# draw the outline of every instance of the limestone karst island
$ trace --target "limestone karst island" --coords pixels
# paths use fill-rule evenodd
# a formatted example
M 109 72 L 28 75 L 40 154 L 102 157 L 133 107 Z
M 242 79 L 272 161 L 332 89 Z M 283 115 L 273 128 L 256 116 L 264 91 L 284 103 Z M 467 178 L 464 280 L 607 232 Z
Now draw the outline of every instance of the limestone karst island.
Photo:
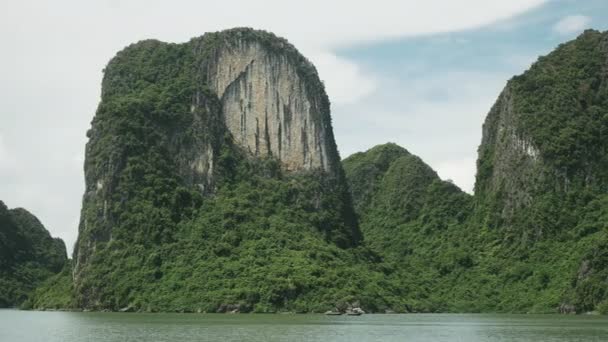
M 174 324 L 184 324 L 186 333 L 208 317 L 224 324 L 252 324 L 260 329 L 252 340 L 274 340 L 272 331 L 291 320 L 312 319 L 321 327 L 335 319 L 356 329 L 363 320 L 395 319 L 389 325 L 400 328 L 401 320 L 439 317 L 510 317 L 504 327 L 525 323 L 526 316 L 500 314 L 548 314 L 533 319 L 566 330 L 571 319 L 580 320 L 587 337 L 569 341 L 599 341 L 608 336 L 604 314 L 608 314 L 608 31 L 586 30 L 560 44 L 504 83 L 483 121 L 471 129 L 481 131 L 476 160 L 474 187 L 469 192 L 443 177 L 409 147 L 390 142 L 348 155 L 341 155 L 337 120 L 332 121 L 332 101 L 314 64 L 287 40 L 265 30 L 235 28 L 207 33 L 178 44 L 152 39 L 138 41 L 117 52 L 104 68 L 100 99 L 87 132 L 84 150 L 84 183 L 77 239 L 73 248 L 49 233 L 32 208 L 12 208 L 14 200 L 0 201 L 0 307 L 23 310 L 0 310 L 0 315 L 69 315 L 90 335 L 99 319 L 122 333 L 120 320 L 163 320 L 164 333 Z M 332 337 L 305 330 L 283 340 L 304 341 L 301 336 L 340 341 L 340 327 Z M 234 315 L 203 315 L 214 313 L 283 313 L 320 315 Z M 365 114 L 376 126 L 393 125 L 371 112 Z M 469 341 L 498 341 L 468 332 L 451 336 L 478 336 Z M 476 315 L 418 316 L 422 313 L 480 314 Z M 64 326 L 66 318 L 53 318 L 52 325 Z M 163 316 L 169 313 L 192 313 L 187 316 Z M 378 332 L 379 340 L 392 341 L 388 336 Z M 209 340 L 233 340 L 214 335 Z M 20 341 L 8 331 L 7 340 Z M 428 336 L 429 341 L 452 341 Z M 134 339 L 156 339 L 144 334 Z M 192 332 L 187 338 L 207 335 Z

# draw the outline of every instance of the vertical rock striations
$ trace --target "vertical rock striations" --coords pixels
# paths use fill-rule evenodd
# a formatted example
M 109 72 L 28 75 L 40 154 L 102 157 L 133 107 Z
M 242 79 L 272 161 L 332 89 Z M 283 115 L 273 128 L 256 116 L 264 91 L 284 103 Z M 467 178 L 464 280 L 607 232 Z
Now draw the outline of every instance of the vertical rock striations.
M 307 291 L 314 291 L 319 285 L 306 284 L 298 291 L 281 292 L 272 300 L 259 294 L 265 284 L 255 284 L 245 301 L 234 283 L 245 277 L 245 273 L 214 269 L 227 265 L 219 259 L 246 253 L 241 249 L 255 249 L 267 258 L 292 253 L 297 241 L 279 239 L 276 234 L 288 234 L 313 244 L 338 248 L 357 246 L 360 236 L 332 131 L 328 97 L 313 65 L 285 40 L 265 32 L 245 28 L 206 34 L 183 44 L 170 44 L 150 40 L 131 45 L 116 55 L 105 69 L 100 103 L 88 135 L 85 165 L 86 186 L 77 243 L 74 253 L 74 280 L 78 306 L 115 309 L 127 305 L 136 305 L 140 310 L 158 308 L 196 294 L 199 301 L 207 297 L 209 310 L 220 310 L 212 303 L 246 301 L 250 311 L 253 304 L 264 301 L 265 308 L 286 306 Z M 184 270 L 205 279 L 205 284 L 160 303 L 150 304 L 158 292 L 172 284 L 172 277 L 182 277 Z M 272 268 L 261 272 L 277 271 L 275 261 L 265 260 L 256 266 Z M 261 239 L 273 243 L 269 254 L 260 250 Z M 179 263 L 189 258 L 200 259 L 199 267 Z M 315 265 L 319 262 L 313 258 L 305 262 Z M 212 292 L 224 291 L 213 300 Z M 134 274 L 132 266 L 142 270 Z
M 314 67 L 306 60 L 292 51 L 287 42 L 278 42 L 278 47 L 268 47 L 258 40 L 253 40 L 239 35 L 239 31 L 228 33 L 231 37 L 214 49 L 212 56 L 207 65 L 207 81 L 221 101 L 223 113 L 226 125 L 236 142 L 255 156 L 272 156 L 280 160 L 285 168 L 289 171 L 319 169 L 330 172 L 336 172 L 336 153 L 331 131 L 328 99 L 322 91 L 323 87 L 314 73 Z

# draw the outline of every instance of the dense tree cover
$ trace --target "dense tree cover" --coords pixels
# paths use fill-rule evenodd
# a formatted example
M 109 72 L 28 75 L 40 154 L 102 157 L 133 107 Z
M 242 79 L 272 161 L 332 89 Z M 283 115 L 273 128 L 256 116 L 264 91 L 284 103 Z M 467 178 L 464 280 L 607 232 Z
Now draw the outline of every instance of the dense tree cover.
M 399 234 L 405 231 L 399 226 L 411 224 L 428 233 L 432 231 L 440 231 L 463 222 L 470 213 L 471 205 L 470 196 L 451 183 L 441 180 L 433 170 L 420 159 L 399 146 L 391 143 L 377 146 L 364 153 L 358 153 L 346 158 L 343 162 L 365 237 L 370 246 L 378 246 L 379 250 L 386 250 L 387 244 L 402 243 L 411 243 L 410 238 L 395 238 Z M 407 248 L 403 246 L 402 252 L 407 253 Z
M 506 181 L 497 190 L 487 187 L 500 173 L 498 158 L 493 155 L 493 150 L 500 142 L 480 147 L 480 156 L 476 187 L 478 217 L 488 217 L 480 212 L 492 213 L 495 218 L 490 220 L 499 232 L 491 232 L 502 241 L 501 257 L 512 259 L 523 255 L 532 259 L 523 261 L 535 270 L 551 274 L 543 293 L 554 291 L 552 306 L 556 303 L 574 307 L 578 311 L 597 309 L 608 301 L 608 282 L 603 277 L 606 263 L 601 251 L 605 244 L 608 222 L 605 215 L 608 184 L 608 80 L 606 72 L 608 68 L 608 33 L 588 30 L 572 41 L 561 45 L 549 55 L 539 58 L 528 71 L 510 80 L 507 87 L 511 97 L 507 107 L 517 136 L 526 141 L 536 150 L 534 158 L 520 159 L 507 176 L 517 181 L 510 184 L 526 196 L 514 196 L 505 189 Z M 519 208 L 511 218 L 497 217 L 508 206 Z
M 607 197 L 601 197 L 575 212 L 582 218 L 580 223 L 572 229 L 560 229 L 558 234 L 551 235 L 530 244 L 514 238 L 514 231 L 480 225 L 472 196 L 466 194 L 449 182 L 441 181 L 433 171 L 417 157 L 394 144 L 375 146 L 365 153 L 357 153 L 343 161 L 359 217 L 361 229 L 370 248 L 385 260 L 384 267 L 395 271 L 387 276 L 394 285 L 402 290 L 401 302 L 394 304 L 398 311 L 429 312 L 554 312 L 572 305 L 577 311 L 606 310 L 606 277 Z M 568 214 L 552 212 L 548 207 L 544 213 L 531 213 L 523 211 L 521 215 L 544 215 L 535 219 L 546 225 L 559 221 L 551 216 Z
M 363 233 L 372 249 L 388 260 L 396 260 L 402 283 L 422 291 L 418 294 L 427 297 L 426 305 L 413 310 L 454 311 L 563 312 L 606 311 L 608 306 L 607 248 L 608 224 L 607 132 L 608 92 L 608 34 L 588 30 L 574 41 L 562 45 L 549 55 L 541 58 L 525 73 L 512 79 L 490 112 L 484 126 L 484 139 L 480 147 L 474 199 L 439 180 L 431 169 L 406 151 L 392 144 L 383 145 L 347 158 L 344 162 Z
M 607 34 L 590 31 L 535 63 L 527 72 L 512 79 L 489 114 L 479 155 L 475 196 L 468 195 L 449 182 L 443 181 L 420 159 L 394 143 L 378 146 L 342 161 L 357 217 L 353 216 L 341 173 L 329 176 L 313 172 L 285 173 L 274 158 L 255 159 L 235 145 L 215 114 L 220 112 L 218 99 L 203 85 L 204 63 L 195 56 L 212 56 L 214 44 L 237 37 L 260 41 L 300 62 L 302 75 L 313 79 L 309 84 L 321 87 L 313 67 L 286 42 L 267 34 L 249 30 L 235 30 L 226 35 L 211 34 L 186 46 L 147 41 L 122 51 L 105 71 L 103 98 L 90 133 L 89 167 L 87 196 L 108 190 L 112 200 L 84 208 L 80 234 L 95 236 L 95 250 L 73 286 L 68 270 L 46 281 L 27 304 L 33 307 L 77 307 L 155 311 L 321 311 L 358 302 L 369 311 L 428 312 L 608 312 L 608 196 L 607 157 Z M 212 145 L 214 156 L 214 181 L 199 188 L 200 178 L 179 171 L 193 151 Z M 192 97 L 205 104 L 191 111 Z M 100 187 L 94 184 L 99 178 L 109 180 Z
M 567 181 L 568 186 L 588 186 L 599 187 L 605 191 L 607 187 L 608 175 L 608 118 L 608 80 L 606 75 L 608 48 L 608 34 L 592 30 L 588 30 L 573 41 L 561 45 L 549 55 L 542 57 L 525 73 L 512 79 L 510 83 L 515 94 L 514 111 L 517 115 L 517 129 L 529 137 L 542 153 L 543 162 L 549 167 L 560 172 L 556 181 Z
M 24 309 L 34 309 L 69 310 L 75 308 L 73 287 L 72 268 L 71 260 L 68 261 L 60 272 L 49 277 L 39 284 L 30 294 L 25 302 L 20 307 Z
M 538 236 L 546 232 L 541 226 L 573 227 L 580 216 L 572 210 L 584 206 L 598 193 L 606 193 L 608 181 L 608 118 L 606 111 L 608 104 L 608 88 L 606 75 L 608 47 L 607 34 L 588 30 L 575 40 L 561 45 L 549 55 L 541 57 L 524 73 L 511 79 L 484 124 L 484 134 L 492 138 L 480 147 L 475 195 L 487 213 L 488 224 L 495 226 L 510 226 L 513 230 L 522 228 Z M 505 215 L 504 211 L 523 206 L 534 206 L 528 213 L 541 213 L 550 210 L 561 212 L 565 215 L 550 215 L 548 222 L 530 222 L 531 215 Z M 516 150 L 515 146 L 504 148 L 505 143 L 515 144 L 517 139 L 535 153 L 534 159 L 521 154 L 519 158 L 509 158 L 509 150 Z M 517 137 L 513 139 L 498 134 L 505 125 Z M 507 160 L 511 165 L 507 167 L 499 159 Z M 520 177 L 512 177 L 509 173 L 517 173 Z M 562 193 L 568 193 L 565 202 Z
M 361 239 L 336 149 L 330 157 L 338 169 L 334 174 L 315 171 L 285 172 L 275 158 L 260 159 L 236 146 L 223 121 L 219 99 L 206 85 L 206 64 L 218 45 L 254 40 L 294 63 L 307 84 L 322 94 L 320 124 L 329 125 L 329 102 L 313 66 L 286 42 L 268 33 L 244 29 L 204 35 L 185 44 L 167 44 L 151 40 L 135 44 L 120 52 L 105 69 L 101 102 L 88 135 L 85 175 L 87 185 L 74 261 L 73 306 L 94 309 L 160 311 L 224 311 L 231 310 L 268 312 L 277 310 L 318 311 L 357 302 L 384 309 L 389 303 L 380 293 L 391 286 L 382 286 L 383 273 L 364 260 L 375 260 L 376 256 L 359 243 Z M 54 300 L 55 294 L 70 288 L 60 276 L 46 283 L 31 302 L 32 307 L 54 307 L 67 300 Z M 212 155 L 208 171 L 193 163 L 202 156 Z
M 67 259 L 65 246 L 62 240 L 51 237 L 49 233 L 35 217 L 24 209 L 20 208 L 9 210 L 4 203 L 0 200 L 0 307 L 11 307 L 21 305 L 28 297 L 30 293 L 39 283 L 62 269 Z
M 364 153 L 357 153 L 345 159 L 343 163 L 365 239 L 370 248 L 384 258 L 389 268 L 397 270 L 392 279 L 406 293 L 400 306 L 396 307 L 397 311 L 424 312 L 481 310 L 471 306 L 471 292 L 458 299 L 452 291 L 454 278 L 463 279 L 478 257 L 467 240 L 471 238 L 464 224 L 472 212 L 472 198 L 450 182 L 442 181 L 433 170 L 420 159 L 394 143 L 377 146 Z
M 218 171 L 222 177 L 213 196 L 204 198 L 197 192 L 179 186 L 162 188 L 167 173 L 158 172 L 158 164 L 150 164 L 157 159 L 139 158 L 129 162 L 143 163 L 140 178 L 123 179 L 118 188 L 131 190 L 130 200 L 115 209 L 114 216 L 119 217 L 112 230 L 113 240 L 97 245 L 76 295 L 76 305 L 97 309 L 128 309 L 148 311 L 222 311 L 238 309 L 242 311 L 271 312 L 280 310 L 303 311 L 325 311 L 337 305 L 359 302 L 369 307 L 387 308 L 388 304 L 383 297 L 389 285 L 383 285 L 383 273 L 373 270 L 373 254 L 364 248 L 344 249 L 339 245 L 349 246 L 350 237 L 341 216 L 343 202 L 336 181 L 319 174 L 284 175 L 276 159 L 260 160 L 250 159 L 227 139 L 218 158 Z M 44 298 L 35 298 L 34 307 L 53 307 L 54 303 Z M 40 297 L 55 298 L 41 290 Z M 50 292 L 57 287 L 51 284 Z
M 130 216 L 138 224 L 128 221 L 129 232 L 122 226 L 114 229 L 116 238 L 109 242 L 97 245 L 97 252 L 90 261 L 89 272 L 81 285 L 84 293 L 95 292 L 98 303 L 87 303 L 87 307 L 110 309 L 130 308 L 147 311 L 191 311 L 220 312 L 238 309 L 242 312 L 272 312 L 283 310 L 303 312 L 328 310 L 337 305 L 359 302 L 370 308 L 387 308 L 388 304 L 384 297 L 390 287 L 383 278 L 385 274 L 374 270 L 374 255 L 362 247 L 351 249 L 341 248 L 329 238 L 332 234 L 328 229 L 340 230 L 344 224 L 339 215 L 340 199 L 327 190 L 333 187 L 330 180 L 315 174 L 284 175 L 274 160 L 254 161 L 231 156 L 234 151 L 223 151 L 220 161 L 231 165 L 225 172 L 226 177 L 213 197 L 203 199 L 188 218 L 180 220 L 157 244 L 146 240 L 144 236 L 154 236 L 152 223 L 159 219 L 152 207 L 135 209 Z M 140 236 L 133 227 L 147 230 Z

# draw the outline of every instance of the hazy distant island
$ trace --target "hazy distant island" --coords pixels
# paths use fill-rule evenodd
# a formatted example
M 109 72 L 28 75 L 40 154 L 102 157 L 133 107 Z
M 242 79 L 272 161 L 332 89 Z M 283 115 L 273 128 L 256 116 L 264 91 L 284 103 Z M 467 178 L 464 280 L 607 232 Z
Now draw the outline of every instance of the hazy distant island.
M 315 67 L 286 40 L 264 31 L 238 28 L 204 35 L 179 45 L 149 39 L 130 45 L 116 55 L 105 67 L 101 100 L 87 136 L 84 192 L 77 244 L 69 261 L 62 240 L 53 239 L 34 216 L 23 209 L 10 210 L 0 202 L 0 306 L 42 309 L 171 312 L 342 312 L 360 308 L 366 312 L 455 312 L 608 313 L 608 33 L 589 30 L 540 59 L 525 72 L 510 79 L 486 117 L 478 157 L 474 196 L 466 193 L 450 182 L 442 180 L 424 161 L 391 142 L 341 160 L 333 134 L 329 100 Z

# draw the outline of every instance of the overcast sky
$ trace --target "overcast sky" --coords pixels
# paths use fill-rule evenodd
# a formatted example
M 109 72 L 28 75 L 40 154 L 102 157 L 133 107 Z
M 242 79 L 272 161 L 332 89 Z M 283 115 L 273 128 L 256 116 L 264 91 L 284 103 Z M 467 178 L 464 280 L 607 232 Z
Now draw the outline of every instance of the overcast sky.
M 472 192 L 475 170 L 476 150 L 481 138 L 481 124 L 491 105 L 509 78 L 524 71 L 540 55 L 548 53 L 559 43 L 572 39 L 586 28 L 606 29 L 608 25 L 608 0 L 519 0 L 499 1 L 477 0 L 382 0 L 366 1 L 348 0 L 264 1 L 242 0 L 217 1 L 93 0 L 55 1 L 2 0 L 0 5 L 0 198 L 10 207 L 24 207 L 34 213 L 53 234 L 65 240 L 70 253 L 76 238 L 81 200 L 84 187 L 83 167 L 85 136 L 99 100 L 102 69 L 115 53 L 130 43 L 149 37 L 171 42 L 183 42 L 207 32 L 239 26 L 247 26 L 271 31 L 288 39 L 316 64 L 331 99 L 335 135 L 342 157 L 388 141 L 396 142 L 424 159 L 445 179 L 451 179 L 465 191 Z

